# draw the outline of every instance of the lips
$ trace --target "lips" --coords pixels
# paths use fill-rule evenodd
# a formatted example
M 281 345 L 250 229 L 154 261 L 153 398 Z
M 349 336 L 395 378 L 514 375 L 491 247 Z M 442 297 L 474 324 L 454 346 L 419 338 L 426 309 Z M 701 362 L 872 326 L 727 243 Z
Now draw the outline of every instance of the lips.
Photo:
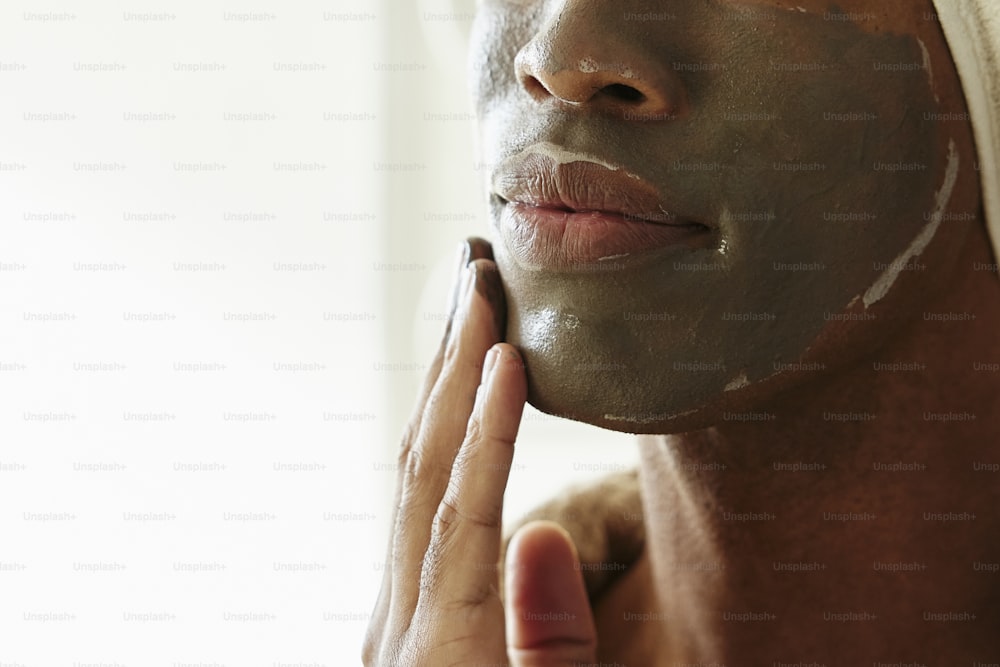
M 588 156 L 554 158 L 541 149 L 536 153 L 529 149 L 502 162 L 492 175 L 492 189 L 502 206 L 499 221 L 500 232 L 514 257 L 524 268 L 540 270 L 580 271 L 619 268 L 676 247 L 705 247 L 712 242 L 712 229 L 674 212 L 662 201 L 656 188 L 640 177 Z

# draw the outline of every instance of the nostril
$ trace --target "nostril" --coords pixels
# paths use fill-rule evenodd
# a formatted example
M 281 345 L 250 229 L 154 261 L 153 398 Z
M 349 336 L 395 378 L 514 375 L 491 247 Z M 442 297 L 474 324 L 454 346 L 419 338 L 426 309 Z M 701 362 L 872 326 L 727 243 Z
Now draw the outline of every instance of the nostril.
M 522 85 L 529 94 L 536 99 L 550 95 L 549 90 L 535 76 L 528 75 L 523 78 Z
M 623 101 L 632 102 L 641 102 L 645 101 L 646 97 L 642 92 L 635 88 L 624 84 L 611 84 L 602 88 L 600 92 Z

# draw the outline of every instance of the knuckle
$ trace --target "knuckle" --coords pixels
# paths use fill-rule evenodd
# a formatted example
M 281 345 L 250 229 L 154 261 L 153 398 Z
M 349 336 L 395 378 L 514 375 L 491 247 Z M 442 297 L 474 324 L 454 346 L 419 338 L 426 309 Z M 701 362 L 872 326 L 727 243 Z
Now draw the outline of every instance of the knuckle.
M 438 458 L 427 456 L 425 451 L 417 445 L 410 450 L 404 463 L 404 478 L 406 485 L 410 487 L 424 483 L 433 483 L 439 480 L 450 476 L 451 468 Z
M 501 512 L 499 506 L 492 506 L 488 508 L 472 511 L 463 510 L 458 507 L 457 503 L 446 495 L 439 505 L 435 520 L 435 532 L 440 539 L 453 539 L 459 528 L 464 524 L 475 528 L 494 529 L 499 529 L 501 525 Z
M 485 605 L 492 602 L 502 602 L 498 590 L 494 585 L 486 583 L 476 583 L 473 588 L 468 591 L 463 596 L 441 603 L 441 609 L 446 612 L 468 612 L 477 610 L 481 608 Z
M 513 449 L 516 443 L 515 439 L 510 437 L 491 432 L 486 434 L 484 438 L 488 447 L 505 448 Z
M 466 431 L 466 441 L 462 449 L 477 450 L 484 448 L 488 450 L 499 449 L 513 449 L 516 443 L 515 439 L 498 431 L 492 423 L 487 426 L 484 422 L 482 412 L 476 411 L 468 421 Z
M 411 453 L 418 431 L 418 426 L 412 422 L 407 425 L 400 444 L 397 455 L 397 463 L 400 468 L 404 467 Z
M 427 403 L 425 423 L 423 433 L 442 432 L 451 432 L 463 428 L 467 420 L 469 403 L 468 399 L 463 398 L 462 390 L 458 387 L 459 377 L 457 372 L 450 372 L 442 379 L 442 385 L 433 392 L 429 398 Z
M 460 512 L 454 503 L 446 496 L 439 504 L 434 519 L 434 524 L 433 529 L 434 535 L 437 540 L 445 541 L 450 537 L 461 518 Z
M 466 439 L 469 445 L 476 448 L 486 447 L 492 449 L 496 447 L 505 448 L 512 448 L 516 445 L 514 439 L 499 432 L 495 422 L 484 418 L 484 412 L 478 408 L 471 416 L 467 423 L 466 432 Z M 482 386 L 477 391 L 484 391 Z M 477 395 L 477 402 L 481 399 Z

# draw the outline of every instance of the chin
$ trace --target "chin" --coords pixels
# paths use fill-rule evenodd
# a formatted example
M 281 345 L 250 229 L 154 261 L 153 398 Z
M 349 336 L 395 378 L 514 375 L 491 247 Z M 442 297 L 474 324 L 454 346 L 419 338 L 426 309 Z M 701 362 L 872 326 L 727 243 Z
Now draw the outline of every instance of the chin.
M 735 426 L 774 422 L 783 398 L 815 390 L 816 384 L 826 382 L 833 370 L 825 364 L 810 362 L 808 353 L 799 367 L 819 366 L 823 370 L 778 371 L 759 379 L 733 382 L 729 373 L 678 373 L 665 377 L 651 373 L 627 377 L 609 377 L 607 372 L 561 366 L 549 356 L 522 349 L 528 381 L 528 403 L 541 412 L 621 433 L 652 435 L 688 433 L 726 425 Z
M 743 403 L 751 392 L 744 391 L 724 392 L 722 375 L 714 380 L 701 377 L 697 387 L 675 387 L 672 391 L 664 392 L 638 378 L 624 381 L 608 379 L 609 371 L 572 372 L 565 369 L 561 372 L 535 355 L 522 350 L 528 379 L 528 404 L 545 413 L 617 432 L 635 434 L 669 434 L 687 432 L 708 428 L 723 420 L 729 405 L 735 402 Z
M 528 403 L 540 411 L 555 416 L 587 424 L 611 431 L 630 434 L 659 435 L 683 433 L 701 430 L 712 426 L 722 419 L 722 412 L 709 406 L 696 407 L 677 413 L 666 411 L 659 413 L 640 413 L 628 410 L 623 410 L 621 405 L 609 405 L 603 402 L 598 406 L 592 402 L 587 406 L 573 405 L 573 401 L 566 401 L 564 396 L 558 396 L 551 400 L 552 396 L 542 392 L 529 390 Z

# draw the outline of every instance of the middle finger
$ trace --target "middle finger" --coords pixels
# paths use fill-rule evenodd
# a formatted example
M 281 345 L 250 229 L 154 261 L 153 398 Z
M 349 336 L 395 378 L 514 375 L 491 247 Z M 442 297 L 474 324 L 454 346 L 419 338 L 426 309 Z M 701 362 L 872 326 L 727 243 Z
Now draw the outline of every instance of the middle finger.
M 463 441 L 480 381 L 483 361 L 490 347 L 501 340 L 504 311 L 502 292 L 496 266 L 491 260 L 479 259 L 470 263 L 468 276 L 461 291 L 452 334 L 446 347 L 441 372 L 427 400 L 417 436 L 406 462 L 394 535 L 393 562 L 415 564 L 422 562 L 429 543 L 434 515 L 448 485 L 455 457 Z M 419 574 L 408 568 L 393 573 L 393 592 L 390 615 L 408 620 L 416 606 L 419 590 Z

